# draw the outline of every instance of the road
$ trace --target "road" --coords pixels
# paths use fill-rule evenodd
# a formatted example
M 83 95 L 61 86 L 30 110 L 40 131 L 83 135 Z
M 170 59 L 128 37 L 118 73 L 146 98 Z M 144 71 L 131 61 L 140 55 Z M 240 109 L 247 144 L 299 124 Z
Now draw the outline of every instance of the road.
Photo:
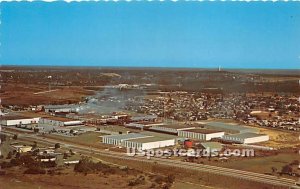
M 268 175 L 246 171 L 239 170 L 208 165 L 192 163 L 188 162 L 184 162 L 176 160 L 160 158 L 156 157 L 151 157 L 151 159 L 147 159 L 146 157 L 136 156 L 129 156 L 125 153 L 116 152 L 108 151 L 101 149 L 71 143 L 59 140 L 46 138 L 32 134 L 19 134 L 17 138 L 24 139 L 29 139 L 27 140 L 37 141 L 52 145 L 56 143 L 60 143 L 60 145 L 69 148 L 71 148 L 83 154 L 86 154 L 90 156 L 97 155 L 117 159 L 135 161 L 146 163 L 150 163 L 158 165 L 162 165 L 172 167 L 203 172 L 230 177 L 268 184 L 276 186 L 281 186 L 289 188 L 295 184 L 295 180 Z M 15 133 L 9 132 L 5 132 L 8 133 L 13 134 Z

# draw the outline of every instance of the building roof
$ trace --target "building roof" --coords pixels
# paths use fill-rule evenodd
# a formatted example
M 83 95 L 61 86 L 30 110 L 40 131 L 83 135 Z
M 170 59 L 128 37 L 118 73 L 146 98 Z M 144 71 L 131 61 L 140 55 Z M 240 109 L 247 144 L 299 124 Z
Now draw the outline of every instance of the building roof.
M 223 131 L 214 130 L 206 129 L 200 129 L 196 128 L 198 129 L 192 129 L 182 130 L 184 131 L 197 133 L 208 134 L 216 133 L 223 132 Z
M 109 138 L 117 140 L 128 140 L 133 139 L 144 138 L 151 137 L 153 136 L 149 136 L 137 133 L 131 133 L 127 134 L 113 135 L 107 135 L 102 137 L 105 138 Z
M 46 109 L 67 109 L 76 108 L 80 107 L 77 105 L 68 104 L 64 105 L 47 105 L 43 107 Z
M 128 140 L 128 141 L 140 143 L 146 143 L 153 142 L 162 141 L 169 140 L 173 140 L 175 139 L 166 138 L 151 136 L 152 137 L 140 138 L 136 139 L 132 139 Z
M 179 137 L 177 135 L 173 135 L 161 133 L 148 131 L 141 131 L 143 132 L 139 132 L 144 135 L 157 137 L 167 139 L 174 139 Z
M 240 133 L 247 132 L 258 132 L 258 129 L 244 126 L 234 124 L 219 122 L 206 122 L 205 125 L 205 127 L 210 128 L 216 128 L 220 130 L 222 130 L 222 129 L 235 131 Z
M 100 132 L 102 130 L 103 132 L 103 130 L 115 132 L 124 132 L 131 131 L 135 131 L 135 130 L 119 126 L 101 126 L 97 128 L 100 128 Z
M 151 119 L 157 119 L 157 115 L 146 115 L 144 116 L 137 116 L 131 117 L 131 120 L 135 121 L 139 121 Z
M 1 118 L 0 116 L 1 120 L 14 120 L 27 119 L 31 119 L 35 117 L 30 117 L 19 115 L 4 115 L 6 116 L 1 116 Z M 36 116 L 35 118 L 37 118 Z
M 177 124 L 174 124 L 170 125 L 156 125 L 158 126 L 154 125 L 153 128 L 159 127 L 162 128 L 162 127 L 166 128 L 177 129 L 175 130 L 179 129 L 183 129 L 194 128 L 194 126 L 190 125 L 183 125 Z
M 238 134 L 226 135 L 226 136 L 239 138 L 244 139 L 257 137 L 262 136 L 268 136 L 266 134 L 262 134 L 252 133 L 240 133 L 242 134 Z
M 77 121 L 79 120 L 70 119 L 72 118 L 60 117 L 51 116 L 47 116 L 42 118 L 45 119 L 52 120 L 65 122 L 72 121 Z

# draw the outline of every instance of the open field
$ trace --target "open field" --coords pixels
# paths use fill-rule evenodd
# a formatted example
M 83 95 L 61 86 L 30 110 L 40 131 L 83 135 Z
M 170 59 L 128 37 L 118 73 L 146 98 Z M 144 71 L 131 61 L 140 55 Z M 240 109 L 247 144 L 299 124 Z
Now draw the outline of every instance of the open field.
M 85 89 L 82 87 L 71 87 L 65 86 L 67 87 L 56 86 L 51 89 L 48 93 L 48 85 L 30 84 L 31 85 L 15 84 L 6 84 L 1 86 L 3 91 L 4 91 L 1 95 L 2 101 L 2 105 L 6 106 L 7 105 L 18 105 L 27 106 L 31 105 L 50 104 L 60 104 L 73 103 L 80 102 L 84 97 L 95 94 L 90 90 Z
M 95 132 L 87 132 L 74 137 L 67 137 L 58 135 L 48 134 L 43 135 L 43 137 L 49 138 L 52 139 L 60 140 L 65 142 L 69 142 L 74 144 L 78 144 L 88 146 L 100 148 L 107 148 L 112 146 L 103 144 L 100 142 L 101 140 L 100 136 L 103 135 L 103 134 Z
M 262 145 L 263 145 L 275 148 L 291 148 L 295 147 L 300 146 L 299 134 L 298 133 L 290 132 L 285 132 L 283 131 L 270 129 L 260 128 L 261 133 L 264 134 L 268 134 L 270 137 L 270 141 L 262 143 Z
M 272 167 L 274 167 L 278 170 L 280 171 L 282 167 L 288 164 L 289 164 L 295 160 L 299 160 L 300 158 L 299 154 L 298 153 L 294 153 L 290 152 L 292 153 L 281 153 L 277 155 L 266 156 L 264 157 L 247 158 L 243 158 L 237 159 L 234 161 L 222 162 L 224 163 L 218 162 L 214 162 L 213 165 L 230 168 L 235 169 L 248 171 L 262 173 L 272 173 Z
M 9 170 L 9 174 L 0 177 L 0 183 L 5 183 L 5 189 L 18 189 L 33 188 L 46 189 L 50 187 L 53 189 L 74 189 L 79 188 L 92 189 L 105 188 L 103 189 L 118 188 L 133 188 L 128 186 L 128 182 L 132 179 L 136 177 L 136 173 L 134 174 L 101 174 L 103 173 L 95 174 L 88 174 L 86 177 L 82 174 L 74 173 L 71 167 L 68 169 L 64 169 L 61 174 L 57 175 L 32 175 L 22 174 L 22 171 L 19 169 L 14 170 L 14 169 Z M 151 184 L 149 181 L 143 185 L 133 187 L 135 188 L 145 189 L 150 187 Z

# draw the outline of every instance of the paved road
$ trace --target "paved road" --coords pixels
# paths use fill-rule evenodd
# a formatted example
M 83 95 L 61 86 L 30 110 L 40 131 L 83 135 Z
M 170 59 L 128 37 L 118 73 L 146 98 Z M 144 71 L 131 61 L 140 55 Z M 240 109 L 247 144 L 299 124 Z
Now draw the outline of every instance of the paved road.
M 55 143 L 59 143 L 63 146 L 73 149 L 83 154 L 93 155 L 98 155 L 125 160 L 137 161 L 145 163 L 150 163 L 167 166 L 197 171 L 204 172 L 231 177 L 268 184 L 278 186 L 283 186 L 288 188 L 295 184 L 295 180 L 284 178 L 280 178 L 275 176 L 239 170 L 208 165 L 199 164 L 179 161 L 177 160 L 165 159 L 163 158 L 151 157 L 151 159 L 146 159 L 146 157 L 134 156 L 135 157 L 129 156 L 125 153 L 107 151 L 103 149 L 94 148 L 87 146 L 80 145 L 74 144 L 59 140 L 53 139 L 43 138 L 39 136 L 30 134 L 19 134 L 18 138 L 26 138 L 33 141 L 38 141 L 50 144 L 50 145 L 54 145 Z

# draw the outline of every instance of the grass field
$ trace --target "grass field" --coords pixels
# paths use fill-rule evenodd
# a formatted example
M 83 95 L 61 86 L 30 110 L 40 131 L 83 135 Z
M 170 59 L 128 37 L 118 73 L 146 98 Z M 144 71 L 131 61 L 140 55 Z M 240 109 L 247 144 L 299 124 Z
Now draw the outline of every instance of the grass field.
M 279 172 L 282 168 L 282 167 L 290 163 L 295 160 L 300 160 L 300 155 L 295 153 L 281 153 L 281 154 L 270 156 L 265 157 L 247 158 L 239 159 L 235 161 L 223 162 L 214 163 L 214 165 L 231 168 L 241 170 L 256 172 L 261 173 L 272 173 L 272 167 L 276 167 Z
M 88 145 L 92 147 L 107 148 L 107 145 L 102 144 L 101 142 L 101 138 L 100 136 L 104 135 L 103 134 L 96 132 L 88 132 L 81 134 L 77 136 L 71 137 L 60 136 L 60 135 L 47 134 L 44 136 L 48 138 L 57 139 L 63 141 L 69 142 L 77 144 L 86 145 Z

